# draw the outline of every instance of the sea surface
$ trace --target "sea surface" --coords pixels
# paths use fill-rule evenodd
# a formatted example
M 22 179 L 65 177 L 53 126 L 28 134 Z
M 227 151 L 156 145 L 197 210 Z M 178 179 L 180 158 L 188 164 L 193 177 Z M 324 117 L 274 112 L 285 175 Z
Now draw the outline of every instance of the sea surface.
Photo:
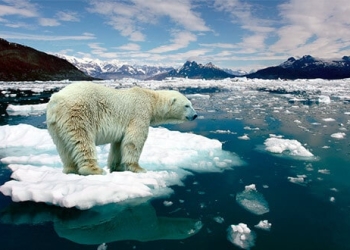
M 195 173 L 184 180 L 184 186 L 173 186 L 174 193 L 167 197 L 156 198 L 144 204 L 141 199 L 132 207 L 125 209 L 121 205 L 111 204 L 83 211 L 29 202 L 15 203 L 8 197 L 0 194 L 0 249 L 165 249 L 242 249 L 229 240 L 228 231 L 231 225 L 245 224 L 252 230 L 255 237 L 252 249 L 316 249 L 333 250 L 350 249 L 350 90 L 350 81 L 331 82 L 319 81 L 295 83 L 280 81 L 278 87 L 269 82 L 229 84 L 237 86 L 217 85 L 180 86 L 172 83 L 171 88 L 177 89 L 188 96 L 200 116 L 194 122 L 163 126 L 169 129 L 193 133 L 216 139 L 223 143 L 223 149 L 237 154 L 246 164 L 220 173 Z M 316 157 L 309 158 L 294 156 L 288 151 L 281 153 L 273 153 L 266 150 L 264 143 L 271 135 L 298 141 Z M 268 204 L 269 212 L 262 214 L 255 214 L 240 205 L 236 199 L 238 194 L 244 191 L 246 187 L 253 184 Z M 27 123 L 39 128 L 45 128 L 45 113 L 26 116 L 9 116 L 3 109 L 0 121 L 1 125 Z M 170 226 L 174 223 L 187 223 L 186 218 L 199 220 L 199 232 L 187 238 L 176 239 L 182 232 L 167 232 L 178 229 Z M 6 102 L 21 104 L 33 104 L 47 102 L 49 94 L 40 92 L 32 98 L 15 96 L 6 98 Z M 4 163 L 0 163 L 0 185 L 10 180 L 11 172 Z M 268 220 L 271 226 L 268 231 L 254 227 L 262 220 Z M 110 242 L 95 243 L 107 233 Z M 163 239 L 172 234 L 173 239 Z

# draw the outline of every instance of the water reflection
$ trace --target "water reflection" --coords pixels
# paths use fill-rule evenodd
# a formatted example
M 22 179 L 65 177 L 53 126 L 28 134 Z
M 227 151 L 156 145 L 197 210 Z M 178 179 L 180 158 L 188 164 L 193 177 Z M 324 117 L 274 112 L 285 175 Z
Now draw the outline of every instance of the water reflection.
M 0 212 L 0 219 L 1 223 L 20 225 L 26 224 L 35 225 L 52 222 L 56 233 L 61 237 L 80 244 L 86 244 L 91 245 L 126 240 L 134 240 L 144 242 L 158 240 L 176 240 L 185 239 L 194 235 L 203 227 L 201 221 L 189 218 L 184 218 L 162 217 L 157 216 L 154 208 L 150 203 L 128 204 L 111 204 L 99 207 L 95 207 L 89 210 L 68 209 L 29 202 L 23 203 L 13 203 Z

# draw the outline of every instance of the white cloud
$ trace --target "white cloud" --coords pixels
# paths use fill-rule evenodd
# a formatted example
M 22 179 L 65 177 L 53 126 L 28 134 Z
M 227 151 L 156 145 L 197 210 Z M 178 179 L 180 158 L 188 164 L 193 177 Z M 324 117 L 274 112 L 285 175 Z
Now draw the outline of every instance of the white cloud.
M 200 46 L 207 47 L 215 48 L 226 49 L 234 49 L 239 47 L 235 44 L 225 43 L 213 43 L 211 44 L 199 44 Z
M 6 4 L 0 4 L 0 16 L 4 16 L 15 15 L 28 18 L 30 17 L 34 17 L 38 16 L 37 7 L 35 4 L 30 3 L 30 1 L 22 0 L 4 0 L 2 1 Z
M 130 51 L 139 51 L 140 49 L 140 45 L 139 45 L 135 43 L 130 43 L 117 47 L 118 49 Z
M 183 27 L 187 30 L 192 31 L 209 31 L 210 29 L 205 25 L 205 21 L 200 17 L 200 15 L 192 10 L 193 8 L 190 1 L 184 0 L 158 0 L 150 1 L 138 0 L 134 0 L 135 4 L 148 12 L 151 12 L 154 16 L 159 17 L 165 16 L 171 19 L 175 23 Z
M 167 45 L 164 45 L 153 49 L 148 52 L 152 53 L 164 53 L 178 50 L 184 48 L 186 48 L 189 44 L 189 43 L 193 42 L 197 40 L 197 37 L 193 34 L 190 32 L 186 31 L 183 31 L 179 32 L 175 32 L 171 35 L 175 38 L 171 39 L 171 44 Z
M 102 47 L 100 43 L 89 43 L 88 45 L 91 49 L 91 53 L 94 55 L 96 55 L 101 58 L 110 59 L 114 59 L 118 58 L 118 53 L 116 52 L 111 52 L 107 49 L 103 47 Z
M 41 26 L 47 26 L 51 27 L 58 26 L 61 24 L 55 19 L 49 18 L 39 18 L 39 20 L 38 21 Z
M 260 51 L 264 51 L 266 47 L 266 40 L 269 36 L 269 35 L 276 30 L 273 26 L 274 22 L 271 20 L 261 18 L 257 15 L 254 14 L 254 6 L 240 0 L 214 0 L 214 8 L 219 11 L 223 12 L 229 15 L 233 24 L 235 25 L 239 24 L 241 29 L 245 31 L 245 35 L 243 35 L 242 42 L 236 44 L 237 47 L 239 47 L 240 53 L 255 53 Z
M 77 13 L 76 12 L 68 11 L 60 11 L 56 13 L 56 17 L 60 20 L 63 21 L 72 22 L 76 22 L 80 20 Z
M 156 0 L 150 1 L 138 0 L 134 0 L 127 2 L 117 2 L 108 0 L 102 1 L 92 0 L 90 3 L 91 6 L 88 10 L 92 13 L 96 13 L 101 15 L 107 19 L 107 23 L 120 32 L 122 36 L 128 37 L 132 41 L 144 41 L 146 37 L 143 32 L 144 26 L 149 24 L 154 25 L 158 23 L 163 18 L 167 18 L 176 25 L 188 31 L 196 31 L 201 32 L 211 30 L 205 25 L 205 21 L 194 11 L 190 1 L 184 0 Z
M 129 37 L 129 40 L 135 42 L 139 41 L 143 41 L 145 40 L 145 36 L 144 35 L 135 24 L 134 21 L 128 18 L 122 17 L 117 15 L 115 16 L 111 16 L 108 22 L 108 24 L 112 26 L 114 29 L 119 30 L 121 35 L 125 37 Z
M 322 57 L 331 57 L 336 56 L 343 52 L 348 52 L 350 44 L 350 18 L 350 2 L 347 0 L 330 1 L 326 0 L 292 0 L 287 3 L 280 5 L 280 14 L 283 19 L 283 25 L 278 31 L 278 41 L 270 49 L 277 53 L 285 52 L 294 55 L 300 55 L 311 54 Z
M 67 41 L 74 40 L 91 40 L 96 39 L 94 35 L 89 34 L 85 34 L 73 36 L 52 36 L 33 34 L 28 34 L 12 32 L 3 32 L 1 35 L 2 38 L 7 39 L 20 39 L 24 40 L 43 41 L 58 41 L 69 40 Z

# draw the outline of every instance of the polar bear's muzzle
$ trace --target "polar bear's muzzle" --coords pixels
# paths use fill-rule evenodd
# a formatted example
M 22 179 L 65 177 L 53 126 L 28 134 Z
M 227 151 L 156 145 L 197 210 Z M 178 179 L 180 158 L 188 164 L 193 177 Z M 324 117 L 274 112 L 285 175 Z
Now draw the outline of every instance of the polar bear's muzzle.
M 196 113 L 190 116 L 186 116 L 186 119 L 190 121 L 191 121 L 197 118 L 198 116 Z

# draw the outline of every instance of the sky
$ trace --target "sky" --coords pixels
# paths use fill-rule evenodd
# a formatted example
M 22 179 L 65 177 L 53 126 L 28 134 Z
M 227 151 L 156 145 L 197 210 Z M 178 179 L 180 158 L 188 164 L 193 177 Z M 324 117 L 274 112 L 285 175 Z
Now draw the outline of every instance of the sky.
M 339 58 L 350 54 L 350 0 L 344 0 L 143 0 L 0 0 L 0 37 L 12 42 L 19 43 L 47 53 L 64 55 L 139 65 L 157 65 L 178 67 L 188 60 L 194 60 L 203 64 L 211 62 L 218 67 L 249 71 L 280 64 L 290 57 L 299 57 L 306 55 L 323 58 Z

